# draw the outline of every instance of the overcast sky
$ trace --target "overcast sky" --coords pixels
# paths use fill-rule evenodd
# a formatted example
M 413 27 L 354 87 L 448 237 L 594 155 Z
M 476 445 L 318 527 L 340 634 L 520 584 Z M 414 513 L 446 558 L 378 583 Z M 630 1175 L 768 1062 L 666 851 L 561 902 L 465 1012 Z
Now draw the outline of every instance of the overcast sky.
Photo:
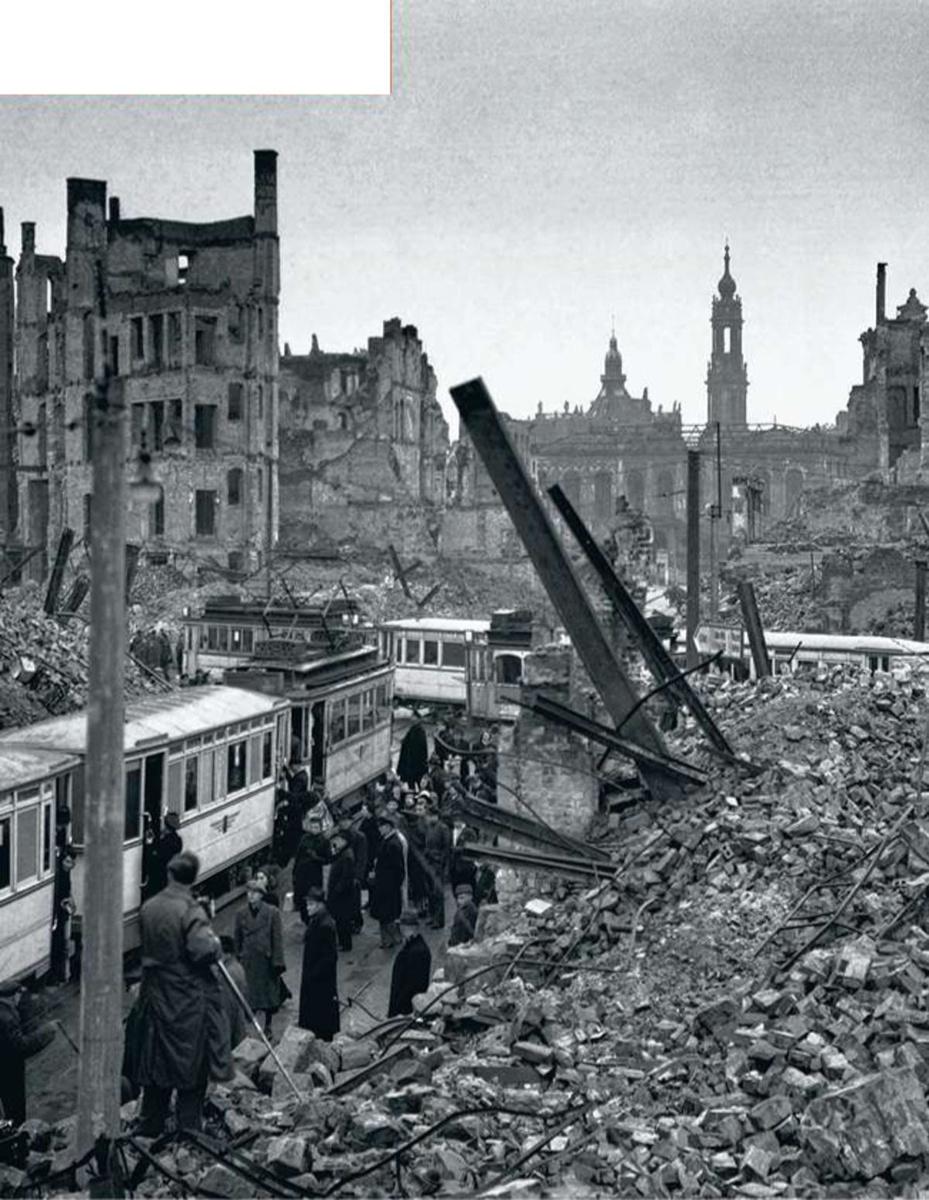
M 282 254 L 281 334 L 295 352 L 307 352 L 314 331 L 324 351 L 361 347 L 391 315 L 418 326 L 449 414 L 448 386 L 482 373 L 500 407 L 517 415 L 590 402 L 597 391 L 613 313 L 630 391 L 647 385 L 655 407 L 681 401 L 685 422 L 705 420 L 710 299 L 720 274 L 726 235 L 744 308 L 750 421 L 833 422 L 861 371 L 858 334 L 873 322 L 875 263 L 888 261 L 888 309 L 903 303 L 910 287 L 929 294 L 927 71 L 929 33 L 919 0 L 841 3 L 781 0 L 394 0 L 394 95 L 389 98 L 0 98 L 0 204 L 5 208 L 8 252 L 19 255 L 19 221 L 36 220 L 39 252 L 63 253 L 66 175 L 106 179 L 125 215 L 211 220 L 251 211 L 252 148 L 278 149 Z M 272 32 L 256 30 L 256 51 L 273 54 Z

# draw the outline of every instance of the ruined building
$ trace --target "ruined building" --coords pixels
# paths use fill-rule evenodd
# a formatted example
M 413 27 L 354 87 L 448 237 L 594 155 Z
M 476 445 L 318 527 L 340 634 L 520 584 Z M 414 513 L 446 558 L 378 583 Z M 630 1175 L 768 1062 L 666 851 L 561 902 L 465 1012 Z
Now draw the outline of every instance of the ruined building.
M 14 260 L 7 255 L 4 233 L 4 213 L 0 207 L 0 544 L 7 545 L 12 541 L 17 522 L 16 474 L 14 470 L 15 414 L 13 393 L 15 310 L 14 279 Z
M 856 441 L 862 461 L 869 460 L 885 474 L 900 466 L 904 475 L 911 475 L 927 462 L 929 438 L 923 436 L 929 414 L 924 416 L 921 397 L 925 396 L 926 363 L 929 352 L 929 328 L 926 309 L 912 287 L 905 303 L 897 307 L 897 318 L 888 318 L 886 312 L 886 264 L 878 263 L 875 302 L 875 324 L 860 335 L 863 354 L 862 382 L 851 388 L 846 412 L 840 415 L 840 430 Z
M 353 539 L 383 548 L 388 540 L 400 545 L 431 512 L 433 528 L 444 499 L 446 462 L 449 448 L 448 427 L 436 397 L 436 377 L 415 327 L 394 318 L 384 322 L 382 336 L 369 338 L 366 349 L 349 352 L 322 352 L 314 334 L 309 355 L 294 355 L 286 345 L 280 366 L 280 472 L 282 540 L 297 551 L 323 540 Z
M 276 496 L 279 260 L 276 151 L 259 149 L 254 156 L 254 213 L 205 224 L 146 217 L 124 218 L 117 198 L 108 199 L 106 182 L 82 179 L 67 180 L 67 237 L 65 259 L 36 253 L 35 225 L 23 224 L 21 254 L 16 270 L 16 364 L 13 409 L 22 430 L 34 426 L 34 437 L 21 433 L 17 445 L 18 535 L 25 548 L 52 550 L 63 527 L 87 534 L 92 491 L 93 387 L 107 364 L 128 407 L 127 469 L 132 480 L 141 450 L 151 455 L 151 474 L 163 489 L 157 503 L 130 503 L 128 537 L 156 561 L 176 561 L 178 566 L 207 562 L 236 570 L 256 566 L 277 540 Z M 43 575 L 47 560 L 41 552 L 32 563 L 34 575 Z M 0 309 L 3 305 L 4 258 L 0 257 Z M 0 406 L 5 399 L 0 375 Z M 0 354 L 4 335 L 0 319 Z

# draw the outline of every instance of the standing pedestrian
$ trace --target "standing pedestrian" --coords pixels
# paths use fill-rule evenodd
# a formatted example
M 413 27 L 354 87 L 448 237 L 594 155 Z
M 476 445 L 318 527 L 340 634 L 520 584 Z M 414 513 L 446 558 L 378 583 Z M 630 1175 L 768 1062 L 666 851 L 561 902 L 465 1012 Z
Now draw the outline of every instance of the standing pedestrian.
M 449 878 L 451 847 L 451 837 L 447 827 L 440 819 L 437 806 L 431 806 L 427 813 L 424 851 L 427 873 L 429 915 L 431 927 L 437 929 L 443 928 L 445 923 L 445 889 Z
M 51 1042 L 54 1036 L 54 1025 L 46 1023 L 31 1030 L 24 1003 L 26 996 L 25 989 L 15 982 L 0 986 L 0 1096 L 4 1118 L 19 1127 L 26 1119 L 26 1062 Z
M 173 1091 L 177 1091 L 176 1118 L 179 1129 L 200 1130 L 202 1122 L 202 1104 L 209 1079 L 228 1081 L 233 1077 L 228 1018 L 214 965 L 222 956 L 221 944 L 191 890 L 199 871 L 198 856 L 184 851 L 168 862 L 168 884 L 159 894 L 146 901 L 141 910 L 142 983 L 140 993 L 141 1045 L 139 1051 L 139 1082 L 143 1087 L 140 1133 L 153 1138 L 163 1133 Z
M 363 916 L 362 893 L 367 885 L 369 862 L 369 847 L 368 840 L 359 823 L 347 818 L 345 834 L 349 840 L 354 859 L 355 871 L 355 881 L 352 926 L 352 933 L 360 933 L 363 928 Z
M 448 942 L 449 947 L 467 943 L 473 939 L 477 918 L 477 908 L 474 903 L 472 888 L 466 885 L 461 885 L 455 890 L 456 910 Z
M 281 915 L 278 909 L 266 902 L 264 881 L 256 876 L 247 884 L 247 905 L 236 914 L 234 931 L 235 949 L 245 971 L 249 1004 L 256 1013 L 264 1012 L 265 1034 L 270 1036 L 272 1029 L 272 1016 L 279 1008 L 283 999 L 280 978 L 286 968 L 284 956 Z
M 374 879 L 370 905 L 372 916 L 379 921 L 381 937 L 381 948 L 388 949 L 402 942 L 399 920 L 403 910 L 403 887 L 406 874 L 403 848 L 397 831 L 390 817 L 382 816 L 379 823 L 381 841 L 375 863 Z
M 334 922 L 338 937 L 339 950 L 350 952 L 352 948 L 352 929 L 355 918 L 355 887 L 356 883 L 354 854 L 345 836 L 339 832 L 331 840 L 332 859 L 326 896 L 326 904 Z
M 421 934 L 417 932 L 408 936 L 395 958 L 392 970 L 388 1012 L 388 1018 L 402 1014 L 408 1014 L 413 1011 L 412 1002 L 414 996 L 427 991 L 429 986 L 431 967 L 431 952 L 427 943 Z
M 293 870 L 293 890 L 294 906 L 298 911 L 302 911 L 302 903 L 311 888 L 323 891 L 323 869 L 330 857 L 328 841 L 322 830 L 322 823 L 319 817 L 312 813 L 307 813 L 303 824 L 304 832 L 296 851 Z
M 300 1027 L 310 1030 L 321 1040 L 330 1041 L 340 1028 L 337 976 L 337 964 L 338 956 L 335 925 L 323 902 L 321 889 L 311 888 L 304 900 L 304 910 L 306 919 L 298 1023 Z

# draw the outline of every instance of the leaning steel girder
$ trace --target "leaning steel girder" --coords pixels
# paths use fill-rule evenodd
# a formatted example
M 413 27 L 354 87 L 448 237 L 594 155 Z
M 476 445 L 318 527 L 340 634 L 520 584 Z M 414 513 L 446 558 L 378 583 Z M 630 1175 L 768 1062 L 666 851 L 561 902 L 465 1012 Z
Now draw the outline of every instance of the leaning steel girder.
M 562 546 L 553 525 L 529 479 L 483 380 L 479 377 L 449 389 L 463 423 L 494 484 L 546 590 L 610 716 L 617 726 L 624 725 L 627 737 L 662 757 L 668 757 L 665 742 L 639 703 L 634 688 L 614 654 L 608 640 Z M 652 790 L 668 791 L 668 780 L 645 769 Z

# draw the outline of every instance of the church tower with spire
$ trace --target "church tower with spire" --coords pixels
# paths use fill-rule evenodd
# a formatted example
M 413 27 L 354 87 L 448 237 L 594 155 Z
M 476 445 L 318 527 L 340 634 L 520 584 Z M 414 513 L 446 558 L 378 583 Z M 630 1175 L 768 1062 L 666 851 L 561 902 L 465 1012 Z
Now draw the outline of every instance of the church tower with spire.
M 707 377 L 708 424 L 713 425 L 718 422 L 721 427 L 742 426 L 746 425 L 747 369 L 742 352 L 742 301 L 736 290 L 736 283 L 730 272 L 730 249 L 727 241 L 724 253 L 724 271 L 717 288 L 718 294 L 712 298 L 712 345 Z

